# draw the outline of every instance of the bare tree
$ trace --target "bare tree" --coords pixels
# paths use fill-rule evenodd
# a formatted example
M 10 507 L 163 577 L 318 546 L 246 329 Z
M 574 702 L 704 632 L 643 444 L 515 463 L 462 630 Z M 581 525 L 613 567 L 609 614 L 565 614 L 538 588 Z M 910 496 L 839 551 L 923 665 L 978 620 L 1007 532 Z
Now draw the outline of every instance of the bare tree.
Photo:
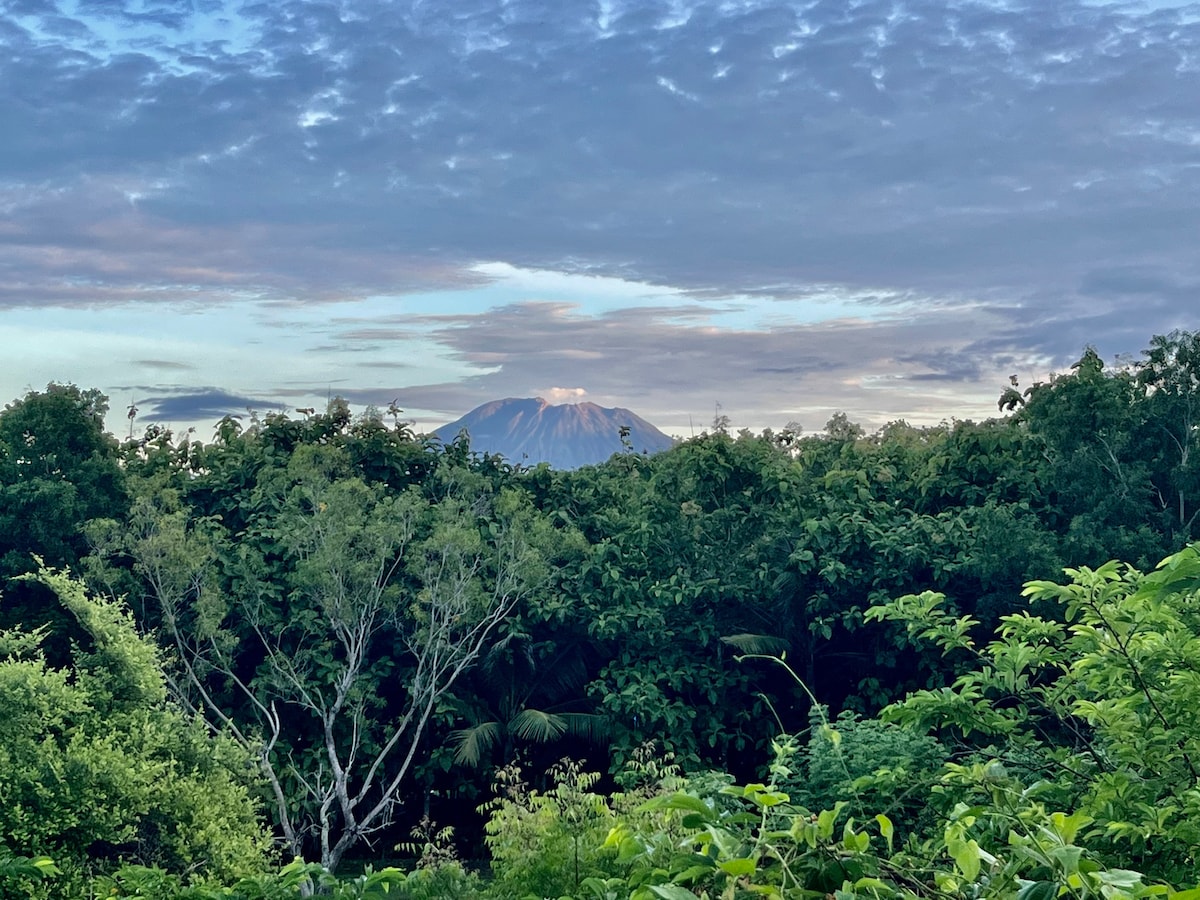
M 355 478 L 328 478 L 311 465 L 283 494 L 279 513 L 258 532 L 231 537 L 213 523 L 190 521 L 183 510 L 143 501 L 120 542 L 162 613 L 162 629 L 176 655 L 175 693 L 206 721 L 254 751 L 271 792 L 275 820 L 290 851 L 300 856 L 315 840 L 323 866 L 335 870 L 347 851 L 389 824 L 433 711 L 523 596 L 543 581 L 545 568 L 530 510 L 509 494 L 493 498 L 461 488 L 432 504 L 414 491 L 388 498 Z M 398 687 L 400 696 L 381 699 L 381 692 Z M 106 550 L 115 550 L 111 529 Z

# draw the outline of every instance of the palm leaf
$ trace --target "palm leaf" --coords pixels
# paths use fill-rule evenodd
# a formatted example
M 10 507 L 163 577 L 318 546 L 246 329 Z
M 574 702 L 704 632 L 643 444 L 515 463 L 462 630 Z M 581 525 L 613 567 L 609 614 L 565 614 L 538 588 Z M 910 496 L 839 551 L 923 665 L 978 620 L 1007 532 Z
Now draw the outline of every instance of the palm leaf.
M 557 715 L 565 724 L 567 733 L 574 737 L 580 738 L 591 743 L 600 743 L 610 735 L 611 729 L 609 719 L 605 716 L 593 713 L 561 713 Z
M 511 662 L 510 653 L 515 647 L 520 654 L 520 649 L 524 644 L 528 643 L 529 635 L 519 630 L 511 630 L 493 642 L 481 660 L 480 667 L 488 678 L 489 682 L 495 683 L 493 676 L 503 676 L 505 666 Z
M 501 735 L 501 726 L 499 722 L 487 721 L 468 728 L 453 731 L 450 736 L 450 740 L 457 747 L 454 759 L 456 763 L 477 767 L 487 754 L 497 743 Z
M 562 716 L 534 709 L 527 708 L 518 713 L 509 723 L 510 730 L 519 738 L 536 742 L 548 742 L 557 739 L 567 730 L 567 725 Z
M 787 641 L 777 636 L 746 633 L 742 633 L 720 637 L 721 641 L 735 648 L 743 653 L 777 655 L 789 649 L 789 645 Z

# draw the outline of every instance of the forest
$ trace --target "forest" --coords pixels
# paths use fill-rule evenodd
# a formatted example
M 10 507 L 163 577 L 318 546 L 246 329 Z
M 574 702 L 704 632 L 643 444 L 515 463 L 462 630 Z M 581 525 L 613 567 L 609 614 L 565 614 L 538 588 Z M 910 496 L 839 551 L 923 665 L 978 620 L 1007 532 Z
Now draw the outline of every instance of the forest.
M 658 455 L 624 454 L 573 472 L 522 466 L 415 433 L 396 408 L 355 415 L 336 398 L 323 413 L 227 416 L 206 443 L 156 427 L 123 442 L 105 430 L 107 397 L 60 383 L 8 403 L 0 423 L 0 897 L 286 898 L 298 896 L 611 900 L 774 898 L 1200 898 L 1200 332 L 1155 336 L 1138 359 L 1107 363 L 1091 348 L 1068 370 L 1032 386 L 998 385 L 998 417 L 915 428 L 899 420 L 871 434 L 838 413 L 821 433 L 731 431 L 724 421 Z

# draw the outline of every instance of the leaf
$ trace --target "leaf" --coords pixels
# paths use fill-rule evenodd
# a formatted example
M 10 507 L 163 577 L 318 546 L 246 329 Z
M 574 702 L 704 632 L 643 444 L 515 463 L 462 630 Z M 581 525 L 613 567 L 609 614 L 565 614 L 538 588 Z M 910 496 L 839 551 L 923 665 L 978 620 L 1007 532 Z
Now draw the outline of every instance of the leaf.
M 742 653 L 755 654 L 777 655 L 787 651 L 789 647 L 789 642 L 778 636 L 747 633 L 740 633 L 720 637 L 721 642 L 734 647 Z
M 1057 900 L 1059 884 L 1054 881 L 1038 881 L 1024 883 L 1017 893 L 1016 900 Z
M 980 847 L 974 839 L 967 841 L 958 840 L 948 841 L 947 850 L 954 860 L 956 865 L 968 882 L 974 882 L 979 874 L 981 866 Z
M 692 795 L 681 792 L 677 792 L 668 796 L 653 798 L 642 805 L 638 810 L 645 811 L 667 809 L 680 810 L 696 814 L 705 822 L 712 821 L 715 817 L 713 809 L 703 800 Z
M 482 722 L 470 728 L 454 730 L 450 736 L 451 743 L 456 745 L 455 762 L 469 766 L 477 766 L 491 749 L 499 741 L 501 726 L 497 721 Z
M 655 896 L 668 900 L 701 900 L 698 896 L 689 890 L 678 885 L 653 885 L 648 888 Z
M 609 736 L 611 731 L 611 725 L 609 719 L 605 716 L 593 713 L 557 713 L 557 717 L 566 725 L 566 734 L 595 743 L 599 743 Z
M 842 809 L 847 805 L 844 801 L 837 801 L 833 809 L 827 809 L 820 812 L 817 817 L 818 837 L 823 840 L 827 840 L 831 838 L 833 834 L 835 821 L 840 814 Z
M 46 856 L 40 856 L 30 860 L 31 865 L 44 875 L 55 875 L 60 874 L 60 871 L 51 858 Z
M 756 870 L 756 865 L 753 859 L 745 858 L 736 858 L 718 864 L 719 868 L 731 876 L 738 877 L 753 875 Z
M 1131 870 L 1113 868 L 1096 873 L 1096 877 L 1105 885 L 1122 889 L 1128 890 L 1138 886 L 1142 883 L 1143 877 L 1141 873 Z
M 568 726 L 560 716 L 539 710 L 526 708 L 519 713 L 509 722 L 510 730 L 517 736 L 522 739 L 541 743 L 553 741 L 566 732 Z
M 875 820 L 879 825 L 881 834 L 885 840 L 890 854 L 893 848 L 894 828 L 892 821 L 885 815 L 881 813 L 875 816 Z
M 1072 845 L 1053 848 L 1050 852 L 1050 856 L 1060 865 L 1062 871 L 1068 875 L 1076 874 L 1079 870 L 1079 865 L 1083 852 L 1083 848 Z
M 674 875 L 673 881 L 677 883 L 688 882 L 711 875 L 715 866 L 711 859 L 704 857 L 700 857 L 706 860 L 706 864 L 695 864 Z

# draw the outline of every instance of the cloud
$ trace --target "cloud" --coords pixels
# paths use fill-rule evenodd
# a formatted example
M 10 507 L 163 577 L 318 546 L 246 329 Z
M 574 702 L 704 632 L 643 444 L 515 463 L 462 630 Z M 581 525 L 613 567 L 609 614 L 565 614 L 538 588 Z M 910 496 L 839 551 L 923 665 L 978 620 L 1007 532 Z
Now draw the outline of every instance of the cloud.
M 720 402 L 738 425 L 778 425 L 795 418 L 818 428 L 838 408 L 875 425 L 896 417 L 935 422 L 948 416 L 948 397 L 986 414 L 1011 369 L 1030 377 L 1046 359 L 998 336 L 1005 323 L 982 305 L 948 310 L 943 304 L 876 319 L 840 319 L 818 324 L 799 322 L 738 329 L 715 328 L 702 320 L 677 319 L 670 308 L 654 306 L 591 314 L 569 303 L 527 302 L 491 310 L 486 316 L 444 314 L 410 318 L 410 327 L 426 332 L 447 352 L 480 372 L 457 381 L 342 392 L 352 401 L 380 405 L 397 396 L 405 409 L 427 411 L 438 425 L 492 398 L 543 396 L 555 402 L 583 396 L 603 406 L 627 405 L 653 421 L 680 427 L 689 419 L 707 421 L 714 403 Z M 565 361 L 573 378 L 589 388 L 545 388 L 565 371 Z M 575 347 L 587 347 L 586 352 L 562 358 Z
M 215 422 L 228 415 L 243 419 L 251 410 L 259 413 L 281 410 L 281 405 L 277 401 L 234 395 L 217 388 L 210 388 L 164 396 L 148 396 L 137 401 L 139 421 L 160 423 L 191 422 L 203 421 Z
M 352 291 L 421 281 L 422 259 L 441 256 L 447 268 L 484 258 L 551 267 L 571 259 L 698 289 L 744 290 L 766 283 L 800 288 L 814 279 L 933 288 L 955 283 L 1005 285 L 1084 263 L 1086 250 L 1132 239 L 1109 231 L 1136 215 L 1150 227 L 1197 222 L 1189 163 L 1197 113 L 1181 99 L 1195 94 L 1197 26 L 1169 11 L 1146 17 L 1067 2 L 1010 8 L 925 2 L 819 3 L 802 12 L 780 4 L 689 5 L 686 17 L 652 6 L 623 6 L 604 30 L 573 6 L 517 0 L 501 9 L 481 0 L 437 17 L 419 5 L 360 3 L 351 18 L 320 2 L 250 6 L 244 27 L 259 37 L 243 55 L 188 41 L 186 20 L 165 9 L 147 15 L 177 41 L 147 53 L 90 53 L 67 36 L 23 34 L 21 60 L 6 60 L 0 78 L 35 95 L 9 104 L 3 165 L 27 186 L 47 177 L 63 201 L 87 200 L 95 181 L 124 184 L 147 216 L 125 242 L 169 222 L 180 244 L 212 252 L 213 228 L 232 236 L 215 271 L 256 289 L 253 272 L 301 295 L 330 296 L 330 279 Z M 344 253 L 349 259 L 306 291 L 302 284 Z M 1154 186 L 1178 192 L 1174 201 L 1147 203 Z M 131 28 L 139 15 L 119 8 L 111 16 Z M 183 52 L 208 64 L 180 66 Z
M 541 397 L 552 404 L 564 404 L 581 402 L 586 398 L 588 393 L 586 389 L 579 387 L 571 388 L 551 387 L 535 391 L 536 395 Z
M 309 0 L 267 4 L 61 3 L 22 1 L 0 13 L 0 269 L 0 308 L 43 309 L 143 303 L 173 305 L 354 303 L 380 294 L 396 298 L 391 321 L 331 323 L 318 350 L 373 350 L 429 334 L 475 376 L 419 387 L 431 408 L 457 413 L 486 391 L 581 383 L 596 397 L 696 404 L 712 393 L 735 392 L 776 413 L 831 402 L 835 391 L 881 415 L 898 406 L 871 385 L 980 386 L 1005 359 L 1060 366 L 1090 341 L 1106 352 L 1143 347 L 1150 333 L 1185 324 L 1199 279 L 1200 183 L 1195 177 L 1200 130 L 1200 22 L 1186 11 L 1076 1 L 950 4 L 940 0 L 836 2 L 623 2 L 594 6 L 534 0 L 339 4 Z M 407 298 L 435 290 L 467 292 L 504 283 L 503 266 L 620 278 L 664 287 L 687 299 L 581 315 L 565 291 L 532 293 L 481 317 L 407 317 Z M 818 327 L 796 323 L 733 325 L 729 305 L 810 304 L 825 290 L 872 310 L 873 320 Z M 346 376 L 365 394 L 387 391 L 363 367 Z M 929 409 L 954 397 L 923 393 Z
M 181 362 L 174 360 L 148 359 L 131 360 L 133 365 L 145 367 L 150 369 L 181 372 L 194 371 L 197 366 L 187 363 Z

